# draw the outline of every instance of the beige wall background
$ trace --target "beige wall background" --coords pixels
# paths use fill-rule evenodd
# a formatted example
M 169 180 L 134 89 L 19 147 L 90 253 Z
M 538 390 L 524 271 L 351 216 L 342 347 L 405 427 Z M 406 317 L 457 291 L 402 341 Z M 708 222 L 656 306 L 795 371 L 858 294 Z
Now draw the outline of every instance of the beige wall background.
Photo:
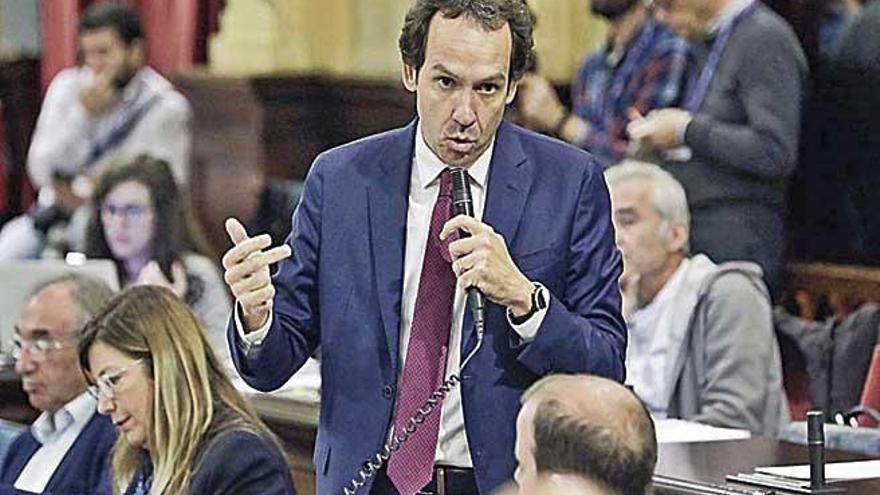
M 397 78 L 400 70 L 397 42 L 403 18 L 411 0 L 229 0 L 221 21 L 221 31 L 209 41 L 211 69 L 217 73 L 242 75 L 281 72 L 325 73 L 364 77 Z M 587 0 L 529 0 L 538 20 L 535 36 L 540 72 L 558 82 L 568 81 L 586 53 L 600 44 L 606 34 L 604 24 L 589 13 Z

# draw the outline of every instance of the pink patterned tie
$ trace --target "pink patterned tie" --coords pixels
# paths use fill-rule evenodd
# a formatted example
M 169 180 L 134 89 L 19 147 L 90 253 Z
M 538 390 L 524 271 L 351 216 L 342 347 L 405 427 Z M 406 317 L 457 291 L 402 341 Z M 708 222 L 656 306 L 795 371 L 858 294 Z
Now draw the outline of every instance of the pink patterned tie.
M 450 172 L 447 168 L 441 175 L 440 191 L 433 210 L 416 300 L 411 330 L 396 409 L 394 432 L 399 434 L 411 418 L 437 388 L 444 378 L 456 280 L 449 261 L 448 244 L 452 239 L 441 242 L 438 238 L 444 224 L 452 215 L 452 202 Z M 389 460 L 387 475 L 401 495 L 413 495 L 431 481 L 439 430 L 441 410 L 437 409 L 420 425 L 416 431 Z

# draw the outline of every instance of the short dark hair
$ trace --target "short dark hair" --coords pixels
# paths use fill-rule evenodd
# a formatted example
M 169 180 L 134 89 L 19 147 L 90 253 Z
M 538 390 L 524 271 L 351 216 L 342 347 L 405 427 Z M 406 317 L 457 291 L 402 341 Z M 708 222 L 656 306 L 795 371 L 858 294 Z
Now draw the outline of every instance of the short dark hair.
M 106 28 L 112 28 L 126 45 L 131 45 L 134 41 L 144 39 L 144 31 L 140 18 L 134 9 L 115 3 L 103 2 L 91 6 L 86 9 L 80 18 L 79 25 L 79 34 Z
M 534 44 L 532 33 L 535 18 L 524 0 L 416 0 L 407 13 L 399 40 L 399 45 L 403 62 L 418 71 L 424 63 L 427 37 L 431 20 L 438 11 L 446 18 L 455 19 L 463 14 L 475 20 L 488 30 L 501 29 L 505 24 L 509 24 L 512 36 L 512 48 L 510 60 L 510 81 L 517 80 L 531 65 Z
M 645 495 L 652 478 L 657 458 L 657 446 L 653 422 L 644 406 L 636 421 L 629 425 L 633 430 L 634 435 L 622 435 L 611 428 L 575 416 L 557 399 L 549 399 L 540 403 L 536 409 L 533 425 L 535 449 L 533 455 L 538 473 L 553 473 L 577 475 L 600 483 L 613 492 L 622 495 Z

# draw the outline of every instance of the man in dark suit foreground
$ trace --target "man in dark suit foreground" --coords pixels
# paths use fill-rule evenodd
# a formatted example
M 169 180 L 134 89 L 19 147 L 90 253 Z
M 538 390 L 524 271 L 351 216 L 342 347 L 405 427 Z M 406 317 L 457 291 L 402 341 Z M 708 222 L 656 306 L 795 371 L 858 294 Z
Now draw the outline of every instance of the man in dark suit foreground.
M 505 106 L 515 98 L 517 84 L 531 56 L 533 20 L 523 0 L 417 0 L 408 13 L 400 40 L 404 86 L 417 95 L 418 118 L 406 127 L 370 137 L 323 153 L 312 165 L 287 244 L 272 249 L 269 236 L 249 237 L 236 219 L 226 225 L 235 246 L 224 256 L 225 277 L 238 303 L 228 331 L 235 365 L 246 382 L 260 391 L 281 386 L 319 347 L 321 352 L 322 402 L 314 460 L 319 494 L 341 493 L 365 462 L 393 436 L 397 436 L 445 376 L 460 375 L 461 382 L 365 485 L 361 493 L 488 493 L 513 475 L 515 420 L 522 390 L 550 372 L 589 372 L 622 381 L 625 340 L 617 280 L 622 266 L 614 243 L 608 194 L 599 168 L 588 153 L 501 121 Z M 467 168 L 476 216 L 451 216 L 450 167 Z M 466 305 L 466 287 L 480 288 L 486 299 L 484 332 Z M 291 254 L 271 280 L 268 265 Z

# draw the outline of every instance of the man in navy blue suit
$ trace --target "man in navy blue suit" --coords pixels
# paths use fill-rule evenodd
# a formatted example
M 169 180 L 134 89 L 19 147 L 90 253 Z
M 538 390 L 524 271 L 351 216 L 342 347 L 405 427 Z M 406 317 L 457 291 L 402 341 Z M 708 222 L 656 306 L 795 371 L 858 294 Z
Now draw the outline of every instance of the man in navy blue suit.
M 243 379 L 258 390 L 275 390 L 320 348 L 322 383 L 322 402 L 314 460 L 319 494 L 341 493 L 369 457 L 402 429 L 445 377 L 455 374 L 462 380 L 377 473 L 366 481 L 361 493 L 410 495 L 416 493 L 488 493 L 513 475 L 515 423 L 522 391 L 542 376 L 554 372 L 585 372 L 623 380 L 626 336 L 617 281 L 622 266 L 614 242 L 608 194 L 600 169 L 588 153 L 501 121 L 506 104 L 513 102 L 518 82 L 531 56 L 533 20 L 523 0 L 417 0 L 408 12 L 400 39 L 405 87 L 416 94 L 418 118 L 406 127 L 366 138 L 321 154 L 312 165 L 287 243 L 274 249 L 268 235 L 249 236 L 235 218 L 226 222 L 234 246 L 224 255 L 225 278 L 238 302 L 228 331 L 234 362 Z M 473 195 L 474 217 L 451 215 L 449 167 L 465 167 Z M 486 298 L 484 332 L 476 327 L 464 288 L 478 288 Z M 269 264 L 283 259 L 275 276 L 269 277 Z

